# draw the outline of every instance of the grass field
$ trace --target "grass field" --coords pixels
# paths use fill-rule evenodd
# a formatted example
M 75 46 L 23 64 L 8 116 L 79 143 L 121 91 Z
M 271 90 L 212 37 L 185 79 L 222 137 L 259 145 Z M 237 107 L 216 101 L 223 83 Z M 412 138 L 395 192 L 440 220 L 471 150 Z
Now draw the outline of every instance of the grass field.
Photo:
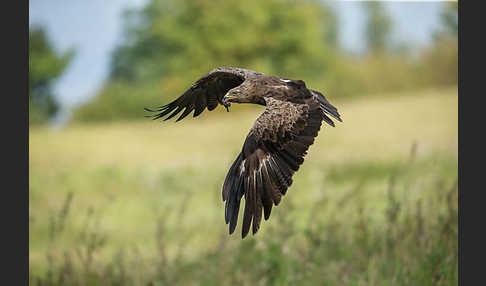
M 178 123 L 147 120 L 98 124 L 73 124 L 59 131 L 38 127 L 29 129 L 29 158 L 30 188 L 29 196 L 31 284 L 46 285 L 258 285 L 457 285 L 457 155 L 458 138 L 457 119 L 457 87 L 389 95 L 362 96 L 352 101 L 331 101 L 340 111 L 343 121 L 334 128 L 324 126 L 299 171 L 295 174 L 293 184 L 279 206 L 273 209 L 269 220 L 263 222 L 258 233 L 241 241 L 241 215 L 234 235 L 228 236 L 224 218 L 224 204 L 221 199 L 221 186 L 227 171 L 240 150 L 249 129 L 262 109 L 243 109 L 233 105 L 229 114 L 222 109 L 205 113 L 197 119 L 188 118 Z

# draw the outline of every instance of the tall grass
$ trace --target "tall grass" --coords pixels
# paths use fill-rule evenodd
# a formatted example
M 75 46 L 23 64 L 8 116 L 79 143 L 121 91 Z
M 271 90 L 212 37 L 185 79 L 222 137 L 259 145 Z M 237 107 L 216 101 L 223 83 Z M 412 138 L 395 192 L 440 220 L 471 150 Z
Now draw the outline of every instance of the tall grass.
M 201 248 L 193 255 L 186 255 L 194 236 L 203 236 L 190 229 L 177 229 L 177 237 L 172 237 L 167 232 L 168 217 L 174 214 L 178 219 L 177 225 L 191 216 L 186 199 L 183 199 L 179 209 L 173 209 L 153 220 L 157 222 L 157 228 L 151 240 L 154 252 L 142 256 L 138 247 L 118 249 L 112 257 L 107 259 L 96 259 L 108 241 L 98 223 L 104 218 L 96 210 L 88 209 L 83 227 L 73 234 L 77 241 L 76 247 L 59 249 L 57 256 L 51 253 L 62 237 L 63 226 L 69 218 L 73 197 L 72 193 L 68 193 L 62 207 L 52 214 L 49 224 L 49 247 L 46 253 L 47 271 L 31 273 L 31 285 L 226 285 L 230 284 L 247 285 L 457 285 L 457 214 L 457 178 L 451 178 L 449 174 L 434 174 L 433 179 L 425 183 L 422 175 L 413 174 L 415 161 L 413 147 L 410 160 L 391 170 L 382 183 L 372 184 L 373 188 L 383 188 L 383 207 L 366 199 L 365 185 L 369 183 L 368 179 L 355 177 L 355 187 L 349 189 L 337 202 L 324 195 L 303 209 L 294 206 L 299 194 L 294 192 L 288 196 L 284 207 L 276 209 L 271 218 L 263 227 L 268 229 L 263 233 L 242 241 L 229 240 L 225 231 L 218 234 L 219 240 L 214 246 Z M 174 257 L 168 258 L 169 247 L 176 249 Z M 307 214 L 307 220 L 299 220 L 303 212 Z M 412 192 L 420 192 L 419 196 L 412 198 Z M 337 206 L 329 211 L 329 204 Z
M 257 112 L 232 114 L 234 120 L 224 120 L 212 114 L 182 124 L 124 123 L 73 126 L 58 132 L 32 128 L 30 136 L 30 285 L 393 285 L 457 285 L 457 98 L 453 91 L 426 92 L 410 96 L 377 97 L 349 102 L 335 102 L 343 114 L 344 124 L 322 130 L 300 170 L 295 175 L 293 184 L 279 206 L 273 209 L 270 220 L 263 222 L 258 234 L 241 240 L 238 226 L 234 235 L 229 236 L 224 221 L 224 205 L 221 200 L 221 183 Z

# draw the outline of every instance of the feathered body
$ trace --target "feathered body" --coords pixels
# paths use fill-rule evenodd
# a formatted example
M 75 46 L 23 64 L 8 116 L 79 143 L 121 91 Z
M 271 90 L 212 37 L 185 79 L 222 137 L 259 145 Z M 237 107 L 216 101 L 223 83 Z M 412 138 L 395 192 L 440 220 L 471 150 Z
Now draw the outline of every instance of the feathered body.
M 240 153 L 230 168 L 222 187 L 222 198 L 225 203 L 225 220 L 229 227 L 229 234 L 233 233 L 236 227 L 241 199 L 245 198 L 242 229 L 242 237 L 246 237 L 251 227 L 254 235 L 259 229 L 263 213 L 265 220 L 269 218 L 273 205 L 278 205 L 292 183 L 292 177 L 302 163 L 309 147 L 321 128 L 322 120 L 334 127 L 333 122 L 327 114 L 342 122 L 338 112 L 321 93 L 307 88 L 303 81 L 285 79 L 275 76 L 268 76 L 258 72 L 239 68 L 217 68 L 198 80 L 176 100 L 156 110 L 145 109 L 149 111 L 160 112 L 153 117 L 157 119 L 170 114 L 165 120 L 173 117 L 184 110 L 177 122 L 194 110 L 194 118 L 206 108 L 212 111 L 219 103 L 227 108 L 233 103 L 252 103 L 266 106 L 264 112 L 258 117 L 246 138 Z

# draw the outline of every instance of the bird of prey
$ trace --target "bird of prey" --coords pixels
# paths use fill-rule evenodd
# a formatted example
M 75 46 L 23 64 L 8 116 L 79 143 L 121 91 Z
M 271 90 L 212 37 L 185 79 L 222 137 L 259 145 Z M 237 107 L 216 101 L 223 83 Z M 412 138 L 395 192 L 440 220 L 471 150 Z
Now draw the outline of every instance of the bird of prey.
M 266 106 L 262 114 L 258 117 L 246 138 L 241 151 L 229 170 L 222 187 L 222 198 L 225 203 L 225 221 L 229 226 L 229 235 L 236 229 L 241 198 L 245 197 L 245 202 L 242 227 L 242 238 L 246 237 L 252 224 L 253 235 L 259 230 L 263 212 L 265 220 L 269 218 L 273 205 L 278 205 L 292 183 L 292 177 L 302 163 L 309 147 L 314 142 L 323 121 L 334 127 L 334 123 L 327 115 L 342 121 L 337 109 L 320 92 L 307 88 L 304 81 L 286 79 L 275 76 L 270 76 L 251 70 L 240 68 L 221 67 L 213 70 L 199 79 L 177 99 L 156 109 L 144 109 L 157 114 L 148 117 L 158 119 L 168 115 L 164 121 L 173 117 L 182 112 L 177 121 L 182 119 L 194 111 L 193 117 L 199 116 L 205 109 L 214 110 L 220 103 L 229 111 L 230 103 L 251 103 Z

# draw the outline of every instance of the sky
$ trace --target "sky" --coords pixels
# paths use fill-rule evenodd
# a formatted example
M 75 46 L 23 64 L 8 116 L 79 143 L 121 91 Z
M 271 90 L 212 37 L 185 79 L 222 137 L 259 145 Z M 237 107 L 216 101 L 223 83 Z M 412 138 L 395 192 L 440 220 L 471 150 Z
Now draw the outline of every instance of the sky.
M 54 86 L 54 92 L 63 109 L 69 109 L 94 97 L 108 75 L 111 52 L 120 40 L 122 35 L 122 12 L 127 8 L 143 7 L 149 0 L 29 0 L 29 25 L 41 25 L 45 27 L 49 38 L 57 50 L 64 52 L 71 48 L 75 49 L 76 53 L 75 57 L 61 77 L 56 82 Z M 399 41 L 418 46 L 425 46 L 431 38 L 431 33 L 439 27 L 440 12 L 443 2 L 433 1 L 420 2 L 414 1 L 399 2 L 390 1 L 384 3 L 385 8 L 389 13 L 394 23 L 394 38 Z M 360 1 L 329 1 L 330 6 L 335 10 L 339 20 L 340 42 L 344 49 L 350 52 L 358 52 L 364 49 L 365 45 L 362 35 L 362 31 L 365 18 L 362 13 Z

